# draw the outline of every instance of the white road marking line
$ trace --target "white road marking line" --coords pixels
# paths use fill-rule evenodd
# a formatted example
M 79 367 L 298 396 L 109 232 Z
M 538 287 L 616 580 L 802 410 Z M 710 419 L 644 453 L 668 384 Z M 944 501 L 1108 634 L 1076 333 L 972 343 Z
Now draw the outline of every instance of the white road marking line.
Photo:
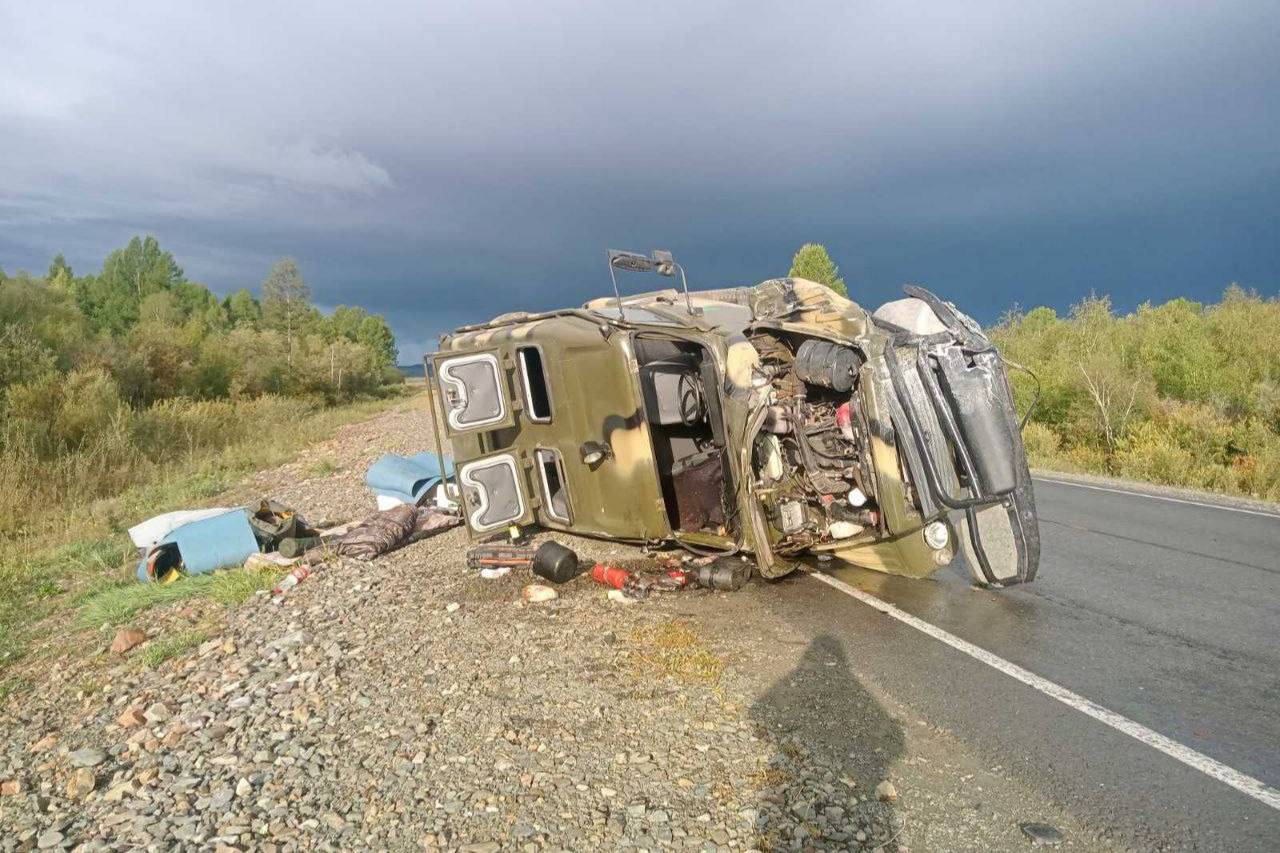
M 812 577 L 906 624 L 1064 704 L 1148 745 L 1174 759 L 1228 785 L 1268 806 L 1280 810 L 1280 792 L 1253 778 L 1102 706 L 902 610 L 894 605 L 829 575 L 811 571 Z
M 1055 484 L 1147 498 L 1207 508 L 1260 516 L 1280 520 L 1280 513 L 1270 512 L 1186 499 L 1177 498 L 1138 491 L 1106 487 L 1037 476 L 1033 476 L 1034 480 Z

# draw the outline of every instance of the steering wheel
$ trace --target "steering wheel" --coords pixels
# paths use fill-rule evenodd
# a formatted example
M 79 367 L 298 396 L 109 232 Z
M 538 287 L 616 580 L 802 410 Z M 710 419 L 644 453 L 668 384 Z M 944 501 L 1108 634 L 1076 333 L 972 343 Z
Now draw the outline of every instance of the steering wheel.
M 682 374 L 680 381 L 680 415 L 682 423 L 686 426 L 694 426 L 703 420 L 702 394 L 694 374 Z

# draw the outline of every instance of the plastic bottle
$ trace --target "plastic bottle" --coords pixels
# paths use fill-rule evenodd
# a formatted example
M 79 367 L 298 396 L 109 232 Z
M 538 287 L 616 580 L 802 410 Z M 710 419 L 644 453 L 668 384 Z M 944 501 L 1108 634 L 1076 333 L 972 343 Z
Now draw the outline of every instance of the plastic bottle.
M 272 592 L 273 595 L 281 595 L 288 590 L 295 586 L 310 575 L 312 571 L 308 565 L 301 565 L 293 570 L 289 575 L 282 579 L 278 585 Z

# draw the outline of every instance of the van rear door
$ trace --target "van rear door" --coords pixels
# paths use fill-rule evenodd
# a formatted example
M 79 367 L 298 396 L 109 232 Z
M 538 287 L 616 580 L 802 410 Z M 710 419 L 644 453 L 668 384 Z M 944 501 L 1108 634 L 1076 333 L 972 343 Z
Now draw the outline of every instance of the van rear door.
M 533 524 L 535 518 L 527 487 L 528 475 L 515 452 L 505 451 L 492 454 L 461 464 L 458 468 L 458 479 L 463 499 L 464 519 L 472 533 L 481 534 L 515 525 Z
M 442 422 L 455 459 L 457 484 L 461 492 L 464 520 L 474 536 L 511 526 L 531 524 L 535 521 L 534 502 L 530 500 L 529 479 L 531 462 L 516 447 L 494 447 L 492 433 L 514 426 L 516 404 L 512 395 L 512 365 L 498 348 L 437 352 L 428 358 L 428 381 L 439 406 L 432 416 Z
M 508 367 L 503 361 L 502 355 L 497 349 L 466 352 L 437 353 L 431 357 L 436 388 L 439 395 L 446 432 L 449 437 L 510 427 L 514 422 L 514 416 Z

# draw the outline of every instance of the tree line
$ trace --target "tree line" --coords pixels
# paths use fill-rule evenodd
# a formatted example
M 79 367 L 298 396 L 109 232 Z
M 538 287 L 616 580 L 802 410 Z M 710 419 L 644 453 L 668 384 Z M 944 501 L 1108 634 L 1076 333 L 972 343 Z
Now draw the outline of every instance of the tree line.
M 395 339 L 385 320 L 358 307 L 340 306 L 327 316 L 311 305 L 309 289 L 295 260 L 286 257 L 276 262 L 262 283 L 259 296 L 244 288 L 220 299 L 204 285 L 188 280 L 172 254 L 162 249 L 155 237 L 134 237 L 127 245 L 108 254 L 99 272 L 78 276 L 59 253 L 43 277 L 22 272 L 9 276 L 0 269 L 0 393 L 11 415 L 14 394 L 24 394 L 18 386 L 54 382 L 74 374 L 100 374 L 114 383 L 124 401 L 137 407 L 172 398 L 209 399 L 314 394 L 333 400 L 372 390 L 394 378 Z
M 1186 485 L 1280 501 L 1280 302 L 1231 284 L 1217 303 L 1205 304 L 1178 297 L 1160 305 L 1145 303 L 1132 313 L 1117 315 L 1107 297 L 1090 296 L 1062 316 L 1046 307 L 1011 312 L 989 332 L 1006 358 L 1030 368 L 1038 379 L 1039 399 L 1023 437 L 1034 464 L 1057 469 L 1098 472 L 1171 485 Z M 1036 395 L 1037 381 L 1013 370 L 1016 397 L 1024 410 Z

